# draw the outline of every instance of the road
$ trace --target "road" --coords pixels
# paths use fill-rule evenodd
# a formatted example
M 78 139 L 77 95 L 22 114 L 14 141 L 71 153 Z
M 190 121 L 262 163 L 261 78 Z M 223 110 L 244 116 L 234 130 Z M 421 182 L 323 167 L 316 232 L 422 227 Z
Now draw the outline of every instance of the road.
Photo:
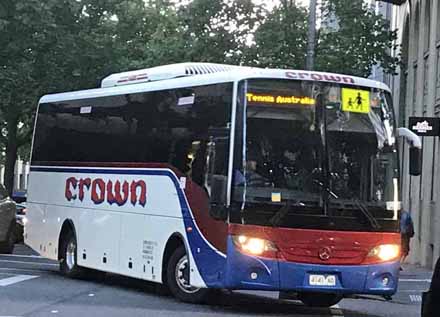
M 296 301 L 278 300 L 278 294 L 271 292 L 222 292 L 213 297 L 207 305 L 194 305 L 179 302 L 171 297 L 157 294 L 155 285 L 146 282 L 114 275 L 108 275 L 102 280 L 73 280 L 65 278 L 58 273 L 58 264 L 35 255 L 27 248 L 21 245 L 16 247 L 15 255 L 0 255 L 0 317 L 25 316 L 107 317 L 112 316 L 152 316 L 156 317 L 163 316 L 195 317 L 216 316 L 345 316 L 367 317 L 386 316 L 411 317 L 420 316 L 421 292 L 429 286 L 431 272 L 415 267 L 407 266 L 401 275 L 399 290 L 390 302 L 378 297 L 362 297 L 342 300 L 340 304 L 329 309 L 315 309 L 306 307 Z

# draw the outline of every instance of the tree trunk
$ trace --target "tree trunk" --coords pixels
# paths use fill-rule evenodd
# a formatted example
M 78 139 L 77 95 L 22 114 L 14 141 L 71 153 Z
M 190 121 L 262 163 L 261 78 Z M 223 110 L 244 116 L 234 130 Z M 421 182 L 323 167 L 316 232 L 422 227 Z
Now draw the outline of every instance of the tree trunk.
M 5 186 L 8 191 L 9 195 L 12 197 L 14 186 L 14 177 L 15 165 L 17 158 L 17 151 L 18 147 L 17 136 L 17 120 L 12 119 L 7 121 L 8 131 L 7 138 L 8 140 L 6 148 L 5 170 L 4 179 Z

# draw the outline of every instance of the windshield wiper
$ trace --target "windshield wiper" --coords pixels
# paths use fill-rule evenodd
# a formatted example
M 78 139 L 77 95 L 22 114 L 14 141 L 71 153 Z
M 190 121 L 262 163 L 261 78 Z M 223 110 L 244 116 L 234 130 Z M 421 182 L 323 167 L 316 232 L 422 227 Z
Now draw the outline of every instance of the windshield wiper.
M 353 200 L 357 206 L 361 211 L 365 217 L 369 222 L 374 229 L 379 229 L 380 225 L 365 205 L 360 201 L 356 198 L 353 198 Z M 316 179 L 312 181 L 317 184 L 322 188 L 334 198 L 337 199 L 339 198 L 337 194 L 333 192 L 330 188 L 325 186 L 323 183 Z
M 306 202 L 291 200 L 287 200 L 285 204 L 269 219 L 270 224 L 275 227 L 279 225 L 285 216 L 289 213 L 291 205 L 292 206 L 308 207 L 307 206 L 307 202 Z M 294 201 L 297 203 L 293 204 L 292 205 L 292 201 Z
M 352 199 L 361 211 L 365 217 L 369 221 L 371 225 L 374 229 L 378 229 L 380 228 L 380 224 L 378 222 L 371 213 L 365 205 L 361 201 L 356 198 Z
M 317 184 L 328 193 L 333 197 L 336 199 L 340 198 L 329 188 L 329 187 L 325 185 L 320 181 L 316 179 L 315 179 L 312 181 L 316 184 Z

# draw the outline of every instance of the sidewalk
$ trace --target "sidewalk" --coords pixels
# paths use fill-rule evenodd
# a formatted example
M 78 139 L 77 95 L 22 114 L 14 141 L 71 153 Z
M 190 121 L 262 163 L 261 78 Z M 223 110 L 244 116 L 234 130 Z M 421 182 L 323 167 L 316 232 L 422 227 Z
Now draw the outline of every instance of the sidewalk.
M 400 273 L 400 278 L 409 278 L 414 277 L 427 279 L 431 279 L 433 272 L 431 269 L 426 268 L 419 265 L 411 264 L 403 264 L 402 266 L 403 270 Z

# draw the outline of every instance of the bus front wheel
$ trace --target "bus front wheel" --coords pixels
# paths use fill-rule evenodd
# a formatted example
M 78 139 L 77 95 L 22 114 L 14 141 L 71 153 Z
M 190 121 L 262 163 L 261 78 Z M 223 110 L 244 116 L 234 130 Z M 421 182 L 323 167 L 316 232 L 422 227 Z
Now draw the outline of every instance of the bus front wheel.
M 199 303 L 204 301 L 208 293 L 208 290 L 203 288 L 198 288 L 190 285 L 189 278 L 190 272 L 188 256 L 184 247 L 182 246 L 174 251 L 168 262 L 166 275 L 167 277 L 167 283 L 170 290 L 173 295 L 180 300 L 186 302 L 195 303 Z
M 84 270 L 78 266 L 77 261 L 77 243 L 75 235 L 72 231 L 68 231 L 65 236 L 60 247 L 61 256 L 60 269 L 63 275 L 72 278 L 78 278 L 83 276 Z
M 343 296 L 339 294 L 321 293 L 303 292 L 305 293 L 300 293 L 299 292 L 298 297 L 306 306 L 315 307 L 329 307 L 334 305 L 338 303 L 343 297 Z

